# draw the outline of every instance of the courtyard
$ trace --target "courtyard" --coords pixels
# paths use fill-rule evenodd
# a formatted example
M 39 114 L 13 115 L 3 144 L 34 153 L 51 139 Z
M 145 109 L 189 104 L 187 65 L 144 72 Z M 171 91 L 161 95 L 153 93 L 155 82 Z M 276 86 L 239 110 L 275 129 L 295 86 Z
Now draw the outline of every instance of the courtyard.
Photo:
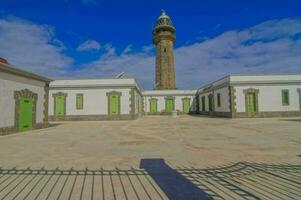
M 68 168 L 72 167 L 77 168 L 113 168 L 118 167 L 122 168 L 139 167 L 140 160 L 146 158 L 162 158 L 172 166 L 186 166 L 207 167 L 244 161 L 270 163 L 301 163 L 301 133 L 301 119 L 296 118 L 240 119 L 208 118 L 195 116 L 181 116 L 174 118 L 163 116 L 145 116 L 135 121 L 91 121 L 69 122 L 54 122 L 49 128 L 18 133 L 1 137 L 0 142 L 0 166 L 5 167 L 25 167 Z
M 77 199 L 76 196 L 81 199 L 143 199 L 173 199 L 165 188 L 167 184 L 161 185 L 147 165 L 153 161 L 158 164 L 156 170 L 162 168 L 164 173 L 168 171 L 168 176 L 177 176 L 181 174 L 193 183 L 192 188 L 196 185 L 213 198 L 223 198 L 230 199 L 250 197 L 255 199 L 259 196 L 264 199 L 274 198 L 279 199 L 298 199 L 301 195 L 300 187 L 301 143 L 301 118 L 237 119 L 211 118 L 196 116 L 183 116 L 176 118 L 165 116 L 145 116 L 137 120 L 129 121 L 100 121 L 54 122 L 49 128 L 18 133 L 0 137 L 0 197 L 4 199 L 17 199 L 25 196 L 29 199 Z M 97 175 L 105 175 L 101 180 L 97 179 Z M 213 174 L 220 174 L 216 177 L 212 179 Z M 250 176 L 245 179 L 239 180 L 245 176 Z M 266 188 L 259 185 L 265 184 Z M 191 193 L 196 192 L 188 189 Z

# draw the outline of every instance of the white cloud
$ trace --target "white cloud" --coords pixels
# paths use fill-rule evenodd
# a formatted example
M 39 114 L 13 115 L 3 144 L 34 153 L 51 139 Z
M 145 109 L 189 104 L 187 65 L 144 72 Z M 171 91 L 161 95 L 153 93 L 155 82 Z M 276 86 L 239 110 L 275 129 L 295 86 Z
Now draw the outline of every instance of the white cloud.
M 54 36 L 54 28 L 44 25 L 39 25 L 13 17 L 5 19 L 0 19 L 0 42 L 1 46 L 0 51 L 0 56 L 5 58 L 11 63 L 17 66 L 37 73 L 41 73 L 45 75 L 59 75 L 71 65 L 73 60 L 62 53 L 65 47 L 61 41 L 57 40 Z
M 85 51 L 96 50 L 100 50 L 101 46 L 97 41 L 93 40 L 88 40 L 78 46 L 77 51 Z

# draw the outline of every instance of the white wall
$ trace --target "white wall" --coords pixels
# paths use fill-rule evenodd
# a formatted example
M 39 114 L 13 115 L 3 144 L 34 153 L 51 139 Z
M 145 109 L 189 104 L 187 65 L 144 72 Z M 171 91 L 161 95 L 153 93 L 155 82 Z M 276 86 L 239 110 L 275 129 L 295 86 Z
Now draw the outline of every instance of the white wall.
M 222 87 L 224 88 L 217 89 L 211 92 L 209 92 L 202 94 L 199 95 L 199 108 L 201 112 L 202 110 L 202 97 L 205 96 L 205 111 L 209 112 L 209 103 L 208 96 L 211 94 L 215 95 L 214 96 L 214 106 L 215 112 L 230 112 L 229 91 L 228 87 Z M 221 99 L 221 105 L 219 108 L 218 105 L 217 94 L 219 93 L 220 93 Z
M 230 100 L 229 93 L 229 88 L 227 87 L 223 87 L 225 88 L 221 88 L 214 91 L 214 95 L 215 109 L 216 112 L 230 112 L 230 105 L 229 98 Z M 217 94 L 220 93 L 221 99 L 221 105 L 219 108 L 217 105 L 218 101 L 217 100 Z
M 142 108 L 143 110 L 142 102 L 143 104 L 142 99 L 142 97 L 140 93 L 138 93 L 135 89 L 134 92 L 135 106 L 134 104 L 135 108 L 135 109 L 134 113 L 137 114 L 140 112 L 141 113 L 143 112 Z
M 15 106 L 14 91 L 18 91 L 26 89 L 32 90 L 31 91 L 38 94 L 37 104 L 36 111 L 36 123 L 42 123 L 44 116 L 43 112 L 44 110 L 44 93 L 45 93 L 44 89 L 45 83 L 40 81 L 34 80 L 27 78 L 11 74 L 4 72 L 0 72 L 0 112 L 1 110 L 0 119 L 0 127 L 7 127 L 14 126 L 15 116 Z
M 59 92 L 67 93 L 66 106 L 66 115 L 108 115 L 108 100 L 107 93 L 113 91 L 121 92 L 122 94 L 120 98 L 121 108 L 121 114 L 130 114 L 130 88 L 126 89 L 100 89 L 90 88 L 92 89 L 86 88 L 88 89 L 50 89 L 49 94 L 49 115 L 54 115 L 54 99 L 52 94 Z M 77 110 L 76 108 L 76 94 L 83 94 L 83 110 Z
M 154 98 L 158 99 L 157 103 L 157 108 L 158 112 L 163 112 L 165 109 L 165 97 L 167 96 L 157 96 L 153 95 L 155 96 L 144 96 L 144 111 L 146 112 L 150 112 L 150 104 L 149 99 Z M 174 96 L 175 98 L 175 110 L 183 111 L 183 103 L 182 99 L 186 97 L 190 98 L 191 108 L 190 110 L 193 111 L 195 111 L 195 105 L 194 96 Z
M 237 113 L 238 112 L 245 112 L 245 96 L 243 92 L 243 90 L 250 88 L 259 89 L 258 100 L 258 110 L 259 112 L 278 111 L 299 111 L 299 95 L 297 91 L 298 88 L 301 88 L 301 85 L 285 85 L 263 86 L 255 86 L 249 85 L 251 86 L 235 86 L 236 104 Z M 282 89 L 288 89 L 290 97 L 289 96 L 290 101 L 290 105 L 288 106 L 283 106 L 282 103 Z

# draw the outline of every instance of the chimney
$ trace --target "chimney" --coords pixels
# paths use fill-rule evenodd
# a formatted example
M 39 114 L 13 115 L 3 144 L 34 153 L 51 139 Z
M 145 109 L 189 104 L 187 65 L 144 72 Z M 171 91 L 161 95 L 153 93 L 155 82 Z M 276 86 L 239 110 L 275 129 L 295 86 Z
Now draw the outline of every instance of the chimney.
M 0 58 L 0 64 L 8 64 L 7 60 L 1 57 Z

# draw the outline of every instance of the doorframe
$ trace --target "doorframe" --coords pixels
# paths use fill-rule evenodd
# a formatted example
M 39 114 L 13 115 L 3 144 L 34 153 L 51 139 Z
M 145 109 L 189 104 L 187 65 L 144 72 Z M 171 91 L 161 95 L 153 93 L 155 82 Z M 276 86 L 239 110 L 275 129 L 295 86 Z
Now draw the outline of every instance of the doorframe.
M 109 113 L 106 113 L 110 116 L 117 116 L 121 115 L 121 100 L 122 92 L 114 91 L 110 91 L 112 92 L 108 92 L 106 93 L 108 102 L 107 106 L 108 106 L 107 112 Z M 111 115 L 110 112 L 110 96 L 113 95 L 117 95 L 118 97 L 118 109 L 119 111 L 117 115 Z
M 245 96 L 245 112 L 248 113 L 257 113 L 259 112 L 258 99 L 259 89 L 249 88 L 244 90 L 243 91 L 243 92 Z M 248 94 L 255 94 L 255 112 L 248 112 Z
M 52 104 L 54 105 L 53 108 L 54 108 L 53 113 L 54 116 L 58 116 L 55 114 L 56 106 L 56 97 L 59 96 L 63 96 L 64 98 L 64 116 L 66 116 L 66 102 L 68 95 L 67 93 L 59 92 L 55 93 L 52 94 L 53 100 L 54 103 Z
M 15 119 L 14 126 L 16 130 L 19 130 L 19 119 L 20 103 L 20 99 L 21 97 L 26 98 L 32 98 L 33 100 L 32 120 L 32 129 L 35 129 L 36 127 L 36 108 L 38 96 L 37 93 L 35 93 L 28 89 L 23 89 L 25 90 L 15 91 L 14 90 L 15 108 Z

